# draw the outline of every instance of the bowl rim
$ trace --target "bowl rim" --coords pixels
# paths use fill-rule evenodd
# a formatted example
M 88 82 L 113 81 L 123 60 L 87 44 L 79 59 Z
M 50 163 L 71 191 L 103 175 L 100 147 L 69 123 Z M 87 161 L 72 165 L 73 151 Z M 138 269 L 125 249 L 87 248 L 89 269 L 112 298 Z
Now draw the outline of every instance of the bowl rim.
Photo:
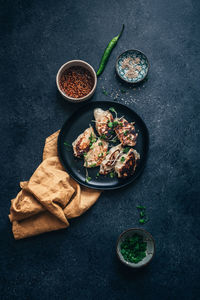
M 152 235 L 146 230 L 142 228 L 134 227 L 136 228 L 130 228 L 122 232 L 119 236 L 117 240 L 116 246 L 116 250 L 117 256 L 121 263 L 122 263 L 127 266 L 131 268 L 138 269 L 136 268 L 141 268 L 149 264 L 152 260 L 155 254 L 156 249 L 155 245 L 155 241 Z M 130 231 L 134 231 L 136 230 L 143 231 L 143 232 L 148 234 L 150 237 L 152 241 L 154 246 L 154 250 L 152 255 L 150 259 L 145 263 L 141 265 L 135 266 L 136 265 L 132 265 L 128 262 L 123 261 L 120 257 L 118 251 L 117 252 L 118 245 L 123 235 Z
M 115 69 L 118 76 L 125 82 L 131 84 L 136 84 L 144 80 L 147 76 L 149 72 L 150 66 L 149 60 L 148 59 L 145 53 L 140 50 L 136 49 L 130 49 L 126 50 L 119 55 L 116 60 Z M 121 55 L 122 56 L 125 53 L 130 51 L 135 51 L 139 52 L 145 56 L 147 62 L 148 68 L 145 76 L 136 82 L 131 82 L 125 79 L 119 74 L 117 66 L 118 65 L 118 61 Z
M 64 98 L 72 102 L 76 102 L 76 103 L 85 101 L 89 99 L 89 98 L 94 92 L 96 88 L 97 84 L 97 77 L 96 73 L 94 69 L 90 64 L 85 61 L 81 60 L 72 60 L 68 61 L 62 65 L 61 66 L 58 71 L 56 77 L 56 83 L 58 90 Z M 88 66 L 90 70 L 87 69 L 89 72 L 93 74 L 94 80 L 94 84 L 92 89 L 88 94 L 83 97 L 79 98 L 74 98 L 67 95 L 61 90 L 59 83 L 59 77 L 62 72 L 62 71 L 64 68 L 66 66 L 71 63 L 77 63 L 77 66 L 80 66 L 79 63 L 83 63 L 83 64 Z

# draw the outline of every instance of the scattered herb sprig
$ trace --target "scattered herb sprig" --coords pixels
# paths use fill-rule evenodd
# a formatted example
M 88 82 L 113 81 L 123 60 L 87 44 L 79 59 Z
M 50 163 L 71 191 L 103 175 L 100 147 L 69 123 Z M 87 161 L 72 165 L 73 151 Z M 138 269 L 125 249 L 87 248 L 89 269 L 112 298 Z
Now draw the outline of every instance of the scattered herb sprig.
M 86 178 L 86 182 L 88 182 L 92 180 L 92 178 L 88 176 Z
M 110 178 L 114 178 L 116 174 L 115 172 L 111 172 L 109 173 L 110 177 Z
M 70 151 L 72 147 L 72 145 L 65 141 L 64 144 L 64 146 L 66 146 L 67 151 Z
M 108 92 L 104 89 L 103 88 L 102 93 L 107 96 L 108 96 Z
M 127 153 L 126 154 L 129 152 L 130 148 L 129 147 L 125 147 L 124 149 L 123 147 L 123 153 Z
M 109 111 L 115 113 L 115 117 L 117 118 L 117 113 L 115 109 L 116 108 L 111 107 L 110 106 Z
M 149 220 L 149 219 L 146 215 L 146 207 L 141 205 L 139 205 L 135 207 L 139 210 L 140 217 L 139 222 L 140 224 L 144 224 L 148 222 Z

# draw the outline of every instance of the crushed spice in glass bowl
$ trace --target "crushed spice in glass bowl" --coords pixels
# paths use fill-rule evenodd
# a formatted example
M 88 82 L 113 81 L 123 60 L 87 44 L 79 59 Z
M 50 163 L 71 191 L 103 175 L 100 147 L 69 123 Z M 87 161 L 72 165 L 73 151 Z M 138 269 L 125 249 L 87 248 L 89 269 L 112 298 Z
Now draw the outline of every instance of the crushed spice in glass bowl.
M 128 50 L 122 53 L 117 59 L 115 68 L 118 75 L 124 82 L 135 84 L 140 82 L 145 79 L 148 73 L 150 65 L 148 60 L 145 54 L 138 50 L 134 49 L 132 50 Z
M 62 65 L 58 72 L 56 77 L 56 81 L 57 87 L 62 96 L 67 100 L 74 103 L 77 103 L 85 101 L 92 97 L 95 91 L 97 83 L 97 78 L 96 73 L 91 65 L 84 61 L 80 60 L 72 60 Z

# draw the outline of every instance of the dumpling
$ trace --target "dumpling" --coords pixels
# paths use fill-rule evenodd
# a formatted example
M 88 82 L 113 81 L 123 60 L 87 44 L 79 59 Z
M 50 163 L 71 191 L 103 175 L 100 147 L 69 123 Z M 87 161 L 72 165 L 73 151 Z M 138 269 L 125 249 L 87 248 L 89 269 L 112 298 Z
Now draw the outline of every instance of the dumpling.
M 108 149 L 108 144 L 107 142 L 100 139 L 99 139 L 95 142 L 94 142 L 90 148 L 90 149 L 84 156 L 84 161 L 85 159 L 84 166 L 85 167 L 90 168 L 94 167 L 99 166 L 105 157 L 107 153 Z
M 76 140 L 72 143 L 74 154 L 75 156 L 80 158 L 82 155 L 90 150 L 90 147 L 92 143 L 92 141 L 96 140 L 96 136 L 92 127 L 88 127 L 83 133 L 78 136 Z
M 105 111 L 100 108 L 96 108 L 95 110 L 94 108 L 94 116 L 96 123 L 96 129 L 99 135 L 103 137 L 106 140 L 112 137 L 113 134 L 112 123 L 109 128 L 109 122 L 113 122 L 113 117 L 111 113 L 107 110 Z
M 105 175 L 111 172 L 114 168 L 118 158 L 119 157 L 122 150 L 122 146 L 120 143 L 119 145 L 112 147 L 109 151 L 105 158 L 102 162 L 100 166 L 100 172 L 98 173 Z
M 134 174 L 137 165 L 137 161 L 141 158 L 140 157 L 139 153 L 135 150 L 131 148 L 128 152 L 127 154 L 124 154 L 120 156 L 115 166 L 115 171 L 117 174 L 119 178 L 125 178 L 129 177 Z
M 136 140 L 138 135 L 139 134 L 135 132 L 135 125 L 134 127 L 133 123 L 129 123 L 125 118 L 121 118 L 119 119 L 115 119 L 115 122 L 118 122 L 118 124 L 114 129 L 116 134 L 118 138 L 124 147 L 125 146 L 135 146 L 136 144 Z

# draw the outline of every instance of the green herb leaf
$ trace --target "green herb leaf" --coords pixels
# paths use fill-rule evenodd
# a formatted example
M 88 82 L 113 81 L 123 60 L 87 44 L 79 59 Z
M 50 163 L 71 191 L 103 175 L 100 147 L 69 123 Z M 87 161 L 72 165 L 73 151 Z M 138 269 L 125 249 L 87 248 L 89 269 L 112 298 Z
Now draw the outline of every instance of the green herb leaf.
M 136 208 L 145 210 L 147 208 L 145 206 L 139 205 L 137 206 L 136 207 Z
M 92 164 L 90 166 L 91 168 L 96 167 L 96 163 Z
M 96 143 L 96 137 L 92 135 L 94 134 L 91 133 L 89 139 L 91 141 L 90 144 L 94 143 L 95 141 Z
M 108 94 L 109 93 L 105 90 L 102 90 L 102 93 L 107 96 Z
M 99 171 L 96 175 L 96 177 L 99 177 L 100 175 Z
M 88 176 L 86 178 L 86 182 L 88 182 L 92 180 L 92 178 Z
M 125 147 L 123 150 L 123 153 L 128 153 L 130 148 L 129 147 Z
M 140 224 L 144 224 L 148 222 L 149 219 L 147 218 L 141 218 L 139 221 Z
M 104 139 L 105 140 L 107 138 L 105 134 L 102 134 L 100 137 L 100 139 Z
M 72 145 L 65 141 L 64 144 L 64 145 L 68 147 L 72 147 Z
M 141 224 L 146 224 L 144 223 L 148 222 L 149 218 L 147 217 L 146 216 L 145 210 L 146 212 L 146 207 L 141 205 L 139 205 L 135 207 L 138 209 L 139 209 L 140 213 L 140 217 L 139 222 Z
M 109 110 L 110 111 L 114 113 L 115 113 L 115 114 L 117 118 L 117 113 L 114 107 L 110 107 Z
M 140 217 L 144 217 L 145 215 L 144 211 L 142 211 L 144 210 L 140 211 Z
M 114 178 L 115 177 L 115 173 L 114 172 L 110 172 L 110 174 L 109 174 L 111 178 Z
M 71 146 L 68 142 L 64 142 L 64 146 L 66 146 L 66 150 L 69 151 L 71 150 L 72 144 Z
M 103 156 L 103 153 L 99 153 L 98 156 L 99 158 Z
M 125 158 L 123 157 L 121 157 L 121 162 L 124 162 L 125 160 Z
M 109 121 L 111 122 L 108 122 L 108 127 L 111 128 L 113 127 L 113 122 Z
M 124 136 L 127 136 L 128 132 L 128 130 L 124 131 Z
M 113 122 L 113 127 L 119 126 L 117 125 L 120 124 L 116 121 Z
M 83 156 L 86 157 L 87 155 L 87 153 L 84 153 Z
M 104 144 L 101 142 L 99 142 L 98 145 L 101 146 Z

